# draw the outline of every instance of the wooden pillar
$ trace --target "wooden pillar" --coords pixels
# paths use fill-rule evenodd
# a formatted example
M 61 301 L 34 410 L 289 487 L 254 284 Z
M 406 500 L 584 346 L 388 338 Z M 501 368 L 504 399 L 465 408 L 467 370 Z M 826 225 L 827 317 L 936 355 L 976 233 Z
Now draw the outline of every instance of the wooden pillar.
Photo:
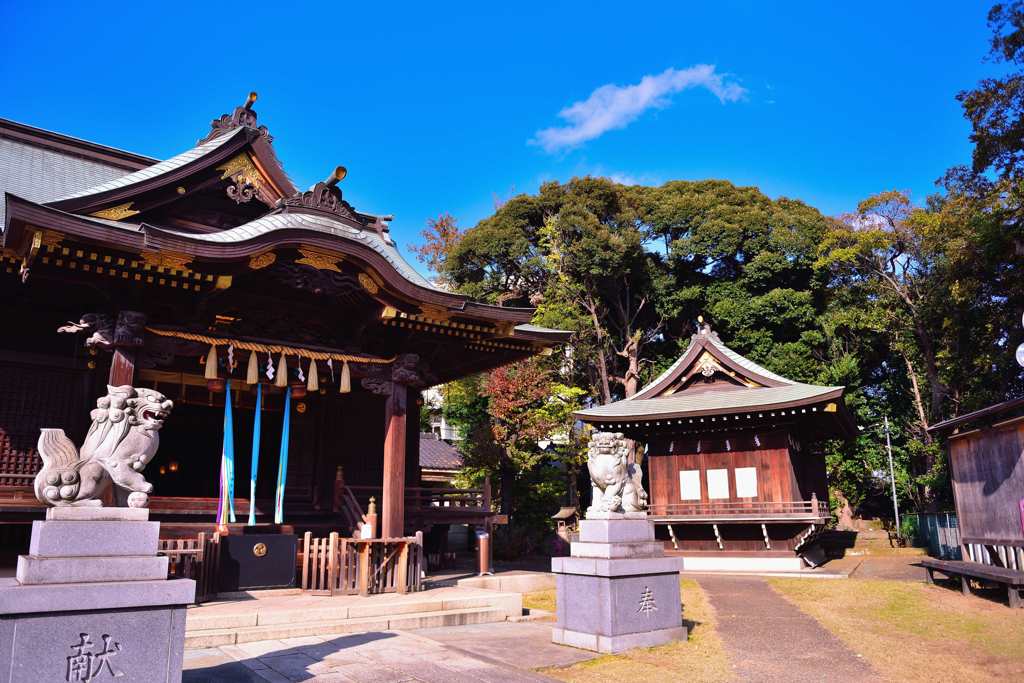
M 108 384 L 112 386 L 118 386 L 133 385 L 134 379 L 135 349 L 129 348 L 115 348 L 112 355 L 111 364 L 109 373 Z
M 408 388 L 395 382 L 385 404 L 385 432 L 383 467 L 382 523 L 381 538 L 396 538 L 404 535 L 404 510 L 406 451 L 406 421 Z
M 112 386 L 128 386 L 133 385 L 137 349 L 143 345 L 146 317 L 143 313 L 132 311 L 120 311 L 116 319 L 112 343 L 113 349 L 108 384 Z

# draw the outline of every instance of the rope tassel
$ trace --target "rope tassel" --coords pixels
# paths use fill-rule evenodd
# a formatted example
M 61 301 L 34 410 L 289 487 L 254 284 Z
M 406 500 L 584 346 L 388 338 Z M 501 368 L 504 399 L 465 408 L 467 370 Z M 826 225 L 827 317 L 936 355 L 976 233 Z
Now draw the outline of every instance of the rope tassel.
M 252 351 L 250 355 L 247 368 L 246 383 L 250 385 L 258 384 L 259 378 L 259 371 L 258 360 L 256 352 Z
M 349 393 L 351 390 L 351 382 L 349 365 L 347 361 L 344 361 L 341 373 L 339 385 L 339 393 Z
M 314 392 L 319 390 L 318 373 L 316 360 L 311 360 L 307 380 L 307 391 Z
M 288 385 L 287 376 L 287 367 L 285 355 L 281 354 L 279 363 L 276 374 L 275 382 L 275 386 L 280 387 L 285 387 Z
M 209 380 L 218 378 L 217 366 L 218 360 L 216 345 L 211 345 L 205 364 L 204 378 Z

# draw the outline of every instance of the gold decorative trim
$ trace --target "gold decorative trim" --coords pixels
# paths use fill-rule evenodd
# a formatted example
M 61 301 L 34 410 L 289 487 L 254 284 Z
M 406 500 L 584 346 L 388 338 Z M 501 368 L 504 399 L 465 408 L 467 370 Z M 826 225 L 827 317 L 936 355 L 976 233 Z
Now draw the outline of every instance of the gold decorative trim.
M 89 215 L 96 217 L 117 221 L 123 220 L 123 219 L 140 213 L 140 211 L 132 209 L 133 202 L 126 203 L 114 206 L 95 212 Z
M 253 186 L 261 197 L 265 198 L 269 196 L 267 192 L 267 182 L 247 152 L 243 152 L 215 169 L 223 172 L 221 179 L 232 179 L 237 182 L 246 183 Z
M 42 232 L 41 244 L 48 249 L 47 250 L 52 251 L 61 245 L 64 235 L 55 231 L 44 229 Z
M 215 288 L 221 290 L 225 290 L 230 288 L 234 278 L 230 275 L 219 275 L 216 279 L 215 284 Z
M 360 272 L 358 275 L 358 280 L 364 289 L 371 295 L 376 295 L 379 291 L 379 287 L 375 281 L 366 273 Z
M 302 258 L 296 259 L 295 263 L 311 266 L 320 270 L 326 270 L 340 273 L 341 271 L 337 264 L 341 259 L 337 256 L 308 248 L 300 248 L 298 251 L 302 254 Z
M 496 336 L 501 337 L 512 337 L 514 334 L 515 323 L 507 322 L 494 322 Z
M 164 268 L 170 270 L 188 270 L 193 258 L 187 255 L 173 252 L 148 252 L 144 251 L 140 253 L 140 257 L 144 265 L 153 268 Z
M 276 261 L 276 254 L 271 251 L 250 257 L 248 267 L 253 270 L 257 270 L 262 269 L 271 265 Z

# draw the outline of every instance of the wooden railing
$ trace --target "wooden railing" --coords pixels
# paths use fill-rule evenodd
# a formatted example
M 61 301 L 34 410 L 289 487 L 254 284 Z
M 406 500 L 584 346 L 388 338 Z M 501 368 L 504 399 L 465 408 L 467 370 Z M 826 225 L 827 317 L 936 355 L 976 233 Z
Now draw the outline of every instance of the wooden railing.
M 745 516 L 768 518 L 772 517 L 817 518 L 829 518 L 828 504 L 813 498 L 807 501 L 750 501 L 686 502 L 666 504 L 662 503 L 651 503 L 649 511 L 650 515 L 656 517 L 694 517 L 725 518 Z
M 301 562 L 301 590 L 317 595 L 357 594 L 362 595 L 393 592 L 402 593 L 421 590 L 424 562 L 421 536 L 384 539 L 342 538 L 334 531 L 327 537 L 313 538 L 310 532 L 305 532 L 303 539 Z
M 196 581 L 195 603 L 200 604 L 216 596 L 217 592 L 219 561 L 219 534 L 208 535 L 202 532 L 195 538 L 161 539 L 158 545 L 158 554 L 169 557 L 168 574 L 169 578 L 188 578 Z
M 491 503 L 489 485 L 485 484 L 484 488 L 467 489 L 451 488 L 405 487 L 405 502 L 406 510 L 429 511 L 439 509 L 464 510 L 468 512 L 489 512 Z M 351 492 L 356 500 L 354 505 L 359 508 L 359 501 L 366 500 L 373 495 L 380 502 L 381 487 L 353 485 L 345 487 Z

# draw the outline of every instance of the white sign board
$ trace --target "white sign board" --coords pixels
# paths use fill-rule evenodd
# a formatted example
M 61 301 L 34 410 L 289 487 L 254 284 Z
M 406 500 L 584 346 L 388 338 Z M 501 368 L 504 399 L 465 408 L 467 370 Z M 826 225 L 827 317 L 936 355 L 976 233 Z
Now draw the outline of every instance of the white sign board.
M 756 467 L 735 468 L 736 494 L 738 498 L 755 498 L 758 496 L 757 471 Z
M 728 469 L 708 469 L 706 473 L 709 499 L 726 499 L 730 498 L 729 491 Z
M 681 500 L 701 500 L 701 491 L 700 470 L 682 470 L 679 472 L 680 484 L 680 496 Z

